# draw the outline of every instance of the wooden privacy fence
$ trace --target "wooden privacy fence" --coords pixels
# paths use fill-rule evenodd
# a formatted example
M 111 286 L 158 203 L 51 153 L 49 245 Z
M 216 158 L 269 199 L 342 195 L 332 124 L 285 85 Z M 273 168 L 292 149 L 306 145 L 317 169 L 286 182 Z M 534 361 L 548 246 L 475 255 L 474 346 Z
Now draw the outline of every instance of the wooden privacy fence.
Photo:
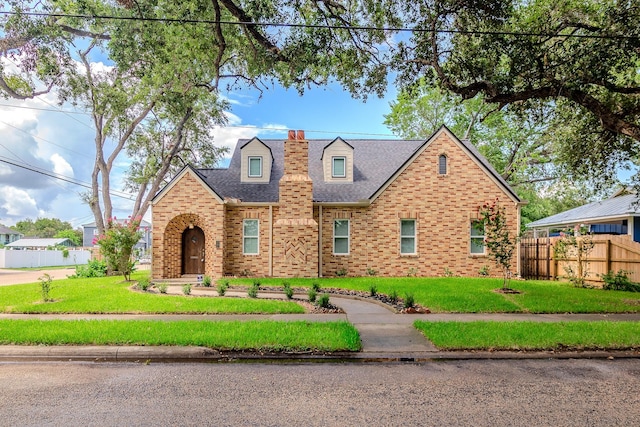
M 601 275 L 611 271 L 616 272 L 620 270 L 627 271 L 631 280 L 635 282 L 640 282 L 640 243 L 634 242 L 629 235 L 597 235 L 593 237 L 594 247 L 587 256 L 587 280 L 591 282 L 602 282 Z M 571 258 L 559 260 L 554 259 L 554 253 L 553 246 L 561 237 L 553 237 L 549 238 L 525 238 L 521 240 L 520 264 L 522 277 L 528 279 L 555 279 L 566 276 L 565 267 L 569 265 L 576 267 L 576 258 Z

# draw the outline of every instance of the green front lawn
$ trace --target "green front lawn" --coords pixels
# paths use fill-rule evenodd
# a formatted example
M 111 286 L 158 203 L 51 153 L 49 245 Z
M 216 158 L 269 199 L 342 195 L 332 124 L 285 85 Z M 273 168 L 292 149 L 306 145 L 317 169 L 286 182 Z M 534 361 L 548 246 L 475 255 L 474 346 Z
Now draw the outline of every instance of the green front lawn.
M 606 321 L 588 322 L 583 321 L 550 323 L 529 322 L 437 322 L 416 321 L 414 325 L 438 348 L 445 350 L 562 350 L 570 349 L 591 350 L 606 349 L 610 350 L 621 349 L 640 348 L 640 322 L 610 322 Z
M 122 276 L 85 279 L 65 279 L 53 281 L 50 296 L 54 302 L 43 302 L 39 283 L 7 286 L 0 286 L 0 312 L 9 313 L 203 313 L 215 314 L 228 313 L 234 314 L 243 313 L 263 314 L 303 313 L 304 309 L 295 302 L 240 298 L 211 298 L 205 297 L 160 295 L 147 292 L 135 292 L 129 289 L 133 283 L 124 282 Z M 132 278 L 146 277 L 149 272 L 136 272 Z
M 293 287 L 310 287 L 315 281 L 325 288 L 340 288 L 369 292 L 371 286 L 375 285 L 377 292 L 389 295 L 394 289 L 401 298 L 407 293 L 414 295 L 416 303 L 428 308 L 434 313 L 458 312 L 462 313 L 497 312 L 564 313 L 605 313 L 640 312 L 640 293 L 577 288 L 567 282 L 545 281 L 529 281 L 511 280 L 511 288 L 524 292 L 518 295 L 498 293 L 494 291 L 502 287 L 502 279 L 484 278 L 439 277 L 433 278 L 409 277 L 392 278 L 373 277 L 343 277 L 345 278 L 293 279 L 260 279 L 261 285 L 281 287 L 284 280 L 288 281 Z M 230 283 L 250 285 L 253 279 L 234 279 Z
M 291 322 L 263 321 L 222 321 L 218 322 L 204 321 L 173 321 L 169 322 L 136 320 L 128 321 L 94 320 L 0 320 L 0 345 L 16 344 L 21 345 L 132 345 L 201 346 L 223 350 L 292 351 L 358 351 L 361 347 L 358 331 L 348 322 L 320 322 L 314 323 L 301 321 Z

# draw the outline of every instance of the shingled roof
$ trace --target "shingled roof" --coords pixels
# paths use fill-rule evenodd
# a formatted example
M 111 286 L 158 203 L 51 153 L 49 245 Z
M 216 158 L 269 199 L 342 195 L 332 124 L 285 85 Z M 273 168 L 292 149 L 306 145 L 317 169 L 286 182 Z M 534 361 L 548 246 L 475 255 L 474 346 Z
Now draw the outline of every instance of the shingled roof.
M 313 182 L 313 201 L 317 203 L 368 203 L 384 185 L 394 178 L 395 174 L 411 161 L 420 150 L 432 140 L 433 136 L 427 140 L 369 139 L 341 139 L 352 147 L 354 151 L 353 182 L 345 183 L 326 182 L 323 175 L 322 156 L 325 148 L 338 139 L 313 139 L 308 141 L 309 175 Z M 241 179 L 241 148 L 253 139 L 240 139 L 237 144 L 227 169 L 193 169 L 211 189 L 223 199 L 237 199 L 243 202 L 256 203 L 277 203 L 279 194 L 279 181 L 284 172 L 284 140 L 258 139 L 270 149 L 274 159 L 269 183 L 243 183 Z M 459 141 L 468 154 L 478 162 L 504 189 L 516 201 L 521 201 L 508 184 L 469 141 Z

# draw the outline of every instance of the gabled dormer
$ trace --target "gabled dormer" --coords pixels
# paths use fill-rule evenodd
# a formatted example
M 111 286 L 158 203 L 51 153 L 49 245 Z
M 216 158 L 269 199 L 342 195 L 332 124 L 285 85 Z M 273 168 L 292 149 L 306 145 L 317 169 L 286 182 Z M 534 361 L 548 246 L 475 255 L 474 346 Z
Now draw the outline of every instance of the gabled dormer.
M 241 182 L 246 183 L 269 183 L 270 179 L 273 160 L 273 156 L 270 148 L 257 138 L 254 138 L 241 147 Z
M 324 182 L 349 183 L 353 182 L 354 148 L 339 137 L 324 148 L 322 158 L 324 177 Z

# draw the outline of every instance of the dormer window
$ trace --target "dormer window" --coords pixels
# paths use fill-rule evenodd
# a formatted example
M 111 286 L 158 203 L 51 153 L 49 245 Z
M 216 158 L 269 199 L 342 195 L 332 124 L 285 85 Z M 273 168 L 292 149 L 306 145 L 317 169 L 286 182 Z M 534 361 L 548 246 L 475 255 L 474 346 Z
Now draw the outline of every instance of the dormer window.
M 253 178 L 258 178 L 262 177 L 262 157 L 254 156 L 250 156 L 248 160 L 249 167 L 248 168 L 248 177 Z
M 332 157 L 332 178 L 346 178 L 346 157 L 341 156 L 339 157 Z
M 441 175 L 446 175 L 447 173 L 447 156 L 443 154 L 442 153 L 439 157 L 438 162 L 438 174 Z

